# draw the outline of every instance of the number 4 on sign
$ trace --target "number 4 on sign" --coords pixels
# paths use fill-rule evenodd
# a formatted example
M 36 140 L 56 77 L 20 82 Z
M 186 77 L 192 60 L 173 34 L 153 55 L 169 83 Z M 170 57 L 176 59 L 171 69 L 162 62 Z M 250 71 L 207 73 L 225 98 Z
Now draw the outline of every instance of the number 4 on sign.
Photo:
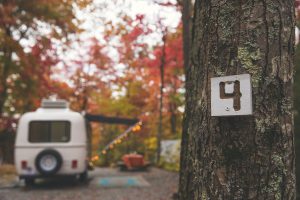
M 220 98 L 223 99 L 228 99 L 232 98 L 233 100 L 233 107 L 235 111 L 237 111 L 241 109 L 241 105 L 240 100 L 241 96 L 240 89 L 240 82 L 237 80 L 233 82 L 232 81 L 224 82 L 220 82 Z M 233 83 L 233 92 L 229 93 L 226 93 L 225 88 L 225 86 L 232 85 Z
M 249 74 L 241 74 L 243 75 L 238 75 L 219 77 L 211 78 L 211 116 L 223 116 L 244 115 L 252 115 L 252 95 L 251 82 L 251 78 Z

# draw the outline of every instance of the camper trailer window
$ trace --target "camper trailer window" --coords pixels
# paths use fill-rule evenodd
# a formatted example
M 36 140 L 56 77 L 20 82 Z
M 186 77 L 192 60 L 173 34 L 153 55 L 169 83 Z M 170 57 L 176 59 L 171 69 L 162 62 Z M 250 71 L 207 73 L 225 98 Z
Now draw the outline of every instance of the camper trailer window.
M 29 142 L 35 143 L 56 142 L 68 142 L 70 139 L 70 122 L 66 121 L 31 121 L 29 125 Z

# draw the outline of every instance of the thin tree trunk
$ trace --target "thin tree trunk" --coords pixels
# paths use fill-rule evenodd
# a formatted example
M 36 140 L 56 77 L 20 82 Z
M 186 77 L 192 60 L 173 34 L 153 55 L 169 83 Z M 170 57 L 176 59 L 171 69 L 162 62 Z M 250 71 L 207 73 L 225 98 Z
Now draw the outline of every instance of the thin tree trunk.
M 12 63 L 12 53 L 11 49 L 7 46 L 4 46 L 2 50 L 4 56 L 4 60 L 2 63 L 1 75 L 0 98 L 0 117 L 3 115 L 4 111 L 5 103 L 7 99 L 8 94 L 7 91 L 8 87 L 7 83 L 7 79 L 9 75 L 9 68 L 11 67 Z M 9 27 L 6 27 L 5 29 L 5 33 L 7 37 L 11 37 L 11 32 Z M 0 65 L 1 67 L 1 63 Z
M 169 105 L 170 116 L 170 120 L 171 134 L 174 135 L 176 134 L 177 128 L 177 121 L 176 108 L 176 104 L 174 102 L 170 102 Z
M 163 131 L 162 129 L 163 113 L 163 99 L 164 91 L 163 93 L 164 87 L 164 74 L 165 60 L 166 52 L 165 54 L 166 39 L 167 31 L 165 30 L 164 29 L 163 34 L 162 41 L 163 43 L 161 60 L 160 65 L 160 77 L 161 81 L 160 88 L 159 109 L 159 120 L 158 124 L 157 143 L 157 148 L 156 159 L 156 163 L 159 164 L 160 160 L 161 142 L 162 135 Z
M 176 134 L 177 130 L 177 105 L 176 101 L 177 89 L 177 83 L 176 78 L 177 77 L 173 76 L 171 87 L 172 87 L 172 91 L 169 96 L 169 104 L 170 120 L 171 134 L 174 135 Z
M 4 63 L 3 69 L 2 76 L 3 77 L 1 81 L 0 99 L 0 118 L 3 115 L 4 111 L 4 107 L 7 97 L 7 89 L 8 89 L 6 81 L 7 81 L 7 76 L 8 66 Z
M 184 116 L 179 195 L 181 200 L 220 199 L 285 199 L 295 199 L 295 164 L 293 118 L 293 93 L 292 88 L 293 76 L 294 32 L 294 1 L 289 0 L 269 1 L 265 0 L 255 1 L 239 1 L 231 0 L 227 1 L 197 0 L 195 4 L 189 67 L 186 68 L 186 107 Z M 211 117 L 210 102 L 210 78 L 220 76 L 240 74 L 249 73 L 252 80 L 253 116 Z
M 191 9 L 192 6 L 190 0 L 183 0 L 182 5 L 182 13 L 183 31 L 183 43 L 184 65 L 185 67 L 189 66 L 189 60 L 190 42 L 190 29 L 191 25 L 190 21 Z

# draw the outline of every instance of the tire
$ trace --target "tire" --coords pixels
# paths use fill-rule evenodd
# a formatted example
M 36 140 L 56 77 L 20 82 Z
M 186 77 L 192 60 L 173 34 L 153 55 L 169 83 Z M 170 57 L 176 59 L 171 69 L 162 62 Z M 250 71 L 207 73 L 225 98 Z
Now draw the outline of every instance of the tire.
M 62 157 L 58 151 L 51 149 L 47 149 L 45 150 L 44 150 L 38 154 L 35 160 L 35 165 L 40 174 L 48 176 L 48 175 L 52 175 L 56 174 L 59 169 L 61 168 L 63 160 L 62 161 Z
M 26 186 L 30 186 L 34 185 L 35 181 L 35 179 L 33 178 L 26 178 L 24 179 L 25 183 Z
M 88 172 L 86 171 L 85 171 L 79 175 L 79 181 L 81 182 L 85 182 L 87 180 L 88 176 Z

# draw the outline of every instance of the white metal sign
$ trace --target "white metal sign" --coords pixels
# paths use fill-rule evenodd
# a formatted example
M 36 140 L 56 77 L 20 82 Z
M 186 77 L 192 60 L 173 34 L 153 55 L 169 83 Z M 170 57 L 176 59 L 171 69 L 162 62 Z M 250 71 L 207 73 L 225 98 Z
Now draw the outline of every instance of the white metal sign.
M 249 74 L 242 74 L 238 75 L 219 77 L 211 78 L 211 116 L 223 116 L 244 115 L 252 115 L 252 97 L 251 78 Z

